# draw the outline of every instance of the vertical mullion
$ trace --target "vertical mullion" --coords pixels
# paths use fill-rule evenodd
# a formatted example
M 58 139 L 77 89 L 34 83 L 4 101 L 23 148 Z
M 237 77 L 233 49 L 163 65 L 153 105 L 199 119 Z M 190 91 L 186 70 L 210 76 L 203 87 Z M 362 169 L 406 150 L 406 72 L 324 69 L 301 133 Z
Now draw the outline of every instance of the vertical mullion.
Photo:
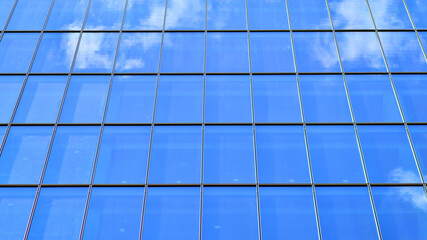
M 408 7 L 405 0 L 403 0 L 404 5 L 408 15 L 411 23 L 416 34 L 418 40 L 423 52 L 423 54 L 426 60 L 427 60 L 427 55 L 422 43 L 421 39 L 420 39 L 418 31 L 414 21 L 413 20 Z
M 0 41 L 1 41 L 5 31 L 8 25 L 14 11 L 17 4 L 18 0 L 15 0 L 15 1 L 12 7 L 8 17 L 5 23 L 5 25 L 4 25 L 0 35 Z

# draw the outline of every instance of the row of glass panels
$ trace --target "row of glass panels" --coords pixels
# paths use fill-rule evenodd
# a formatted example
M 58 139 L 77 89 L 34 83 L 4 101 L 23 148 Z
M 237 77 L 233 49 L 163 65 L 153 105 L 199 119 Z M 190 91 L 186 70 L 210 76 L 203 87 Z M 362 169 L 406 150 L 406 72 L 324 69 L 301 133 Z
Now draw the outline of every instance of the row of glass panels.
M 165 17 L 165 0 L 128 0 L 123 26 L 124 30 L 162 30 L 164 18 L 166 19 L 165 30 L 204 30 L 206 23 L 207 29 L 222 30 L 233 30 L 246 29 L 248 24 L 250 29 L 289 29 L 287 11 L 287 3 L 289 7 L 289 17 L 293 29 L 331 29 L 328 6 L 335 29 L 373 29 L 374 27 L 367 2 L 368 1 L 377 29 L 412 29 L 413 27 L 404 2 L 406 3 L 414 24 L 418 28 L 427 28 L 427 21 L 424 17 L 427 13 L 427 7 L 423 1 L 415 0 L 328 0 L 307 0 L 303 1 L 295 0 L 280 0 L 235 0 L 231 1 L 209 0 L 206 5 L 206 0 L 169 0 Z M 89 0 L 55 0 L 46 26 L 46 30 L 80 30 L 83 24 Z M 92 0 L 86 20 L 85 29 L 92 30 L 117 30 L 121 27 L 126 0 Z M 41 30 L 43 26 L 51 4 L 52 0 L 19 0 L 6 29 L 11 30 Z M 0 27 L 3 28 L 9 15 L 15 0 L 3 0 L 0 4 Z

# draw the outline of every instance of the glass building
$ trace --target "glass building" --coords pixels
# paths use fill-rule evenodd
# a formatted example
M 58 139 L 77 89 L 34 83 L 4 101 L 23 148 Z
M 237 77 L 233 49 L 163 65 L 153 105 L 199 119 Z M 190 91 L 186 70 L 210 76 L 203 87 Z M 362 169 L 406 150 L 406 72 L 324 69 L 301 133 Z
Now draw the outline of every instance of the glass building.
M 50 240 L 99 239 L 174 240 L 227 240 L 332 239 L 427 240 L 427 2 L 423 0 L 34 0 L 0 0 L 0 239 Z

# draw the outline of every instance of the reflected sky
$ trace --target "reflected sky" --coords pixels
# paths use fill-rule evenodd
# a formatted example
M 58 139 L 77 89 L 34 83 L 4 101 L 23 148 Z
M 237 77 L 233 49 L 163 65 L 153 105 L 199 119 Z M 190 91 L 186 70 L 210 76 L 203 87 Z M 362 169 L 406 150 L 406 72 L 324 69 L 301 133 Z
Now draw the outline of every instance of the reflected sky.
M 424 182 L 427 182 L 427 130 L 427 126 L 425 125 L 410 125 L 412 126 L 408 126 L 413 144 L 417 155 L 417 159 L 419 163 L 421 170 L 423 174 Z
M 246 29 L 246 4 L 245 0 L 216 0 L 212 1 L 208 1 L 207 12 L 207 29 L 222 30 L 242 30 Z
M 407 122 L 427 122 L 427 113 L 426 109 L 427 95 L 427 75 L 400 75 L 395 74 L 397 75 L 393 75 L 393 79 L 399 99 L 403 113 Z
M 331 29 L 331 25 L 326 3 L 325 1 L 320 0 L 303 0 L 305 1 L 297 0 L 288 0 L 289 13 L 290 17 L 291 25 L 292 29 Z
M 6 30 L 40 30 L 42 29 L 52 1 L 50 0 L 36 0 L 38 1 L 30 0 L 18 0 L 15 9 L 9 22 Z
M 405 0 L 407 6 L 410 12 L 411 16 L 416 28 L 421 28 L 426 29 L 427 27 L 427 18 L 424 16 L 427 16 L 427 5 L 425 1 L 421 0 Z
M 27 71 L 37 43 L 40 33 L 5 33 L 3 37 L 0 42 L 0 73 L 26 73 Z
M 163 24 L 165 9 L 165 0 L 128 0 L 127 4 L 126 9 L 125 19 L 123 25 L 123 29 L 128 30 L 139 30 L 143 29 L 152 30 L 160 30 L 163 28 Z
M 248 6 L 249 26 L 250 29 L 289 29 L 286 7 L 286 0 L 248 0 L 247 2 Z
M 22 83 L 24 82 L 25 76 L 0 76 L 0 123 L 8 123 L 11 117 L 22 87 Z
M 85 29 L 90 30 L 102 30 L 107 29 L 118 30 L 120 29 L 124 12 L 125 2 L 127 0 L 92 0 L 89 9 L 85 26 Z
M 9 16 L 11 9 L 14 4 L 15 0 L 3 0 L 1 1 L 0 2 L 0 29 L 3 30 L 5 24 Z
M 88 0 L 55 0 L 53 7 L 49 16 L 49 19 L 46 26 L 46 30 L 80 30 L 82 27 L 82 25 L 87 8 L 88 4 Z
M 335 29 L 373 29 L 373 25 L 367 4 L 366 5 L 366 0 L 329 0 L 329 6 L 331 13 L 331 15 Z
M 205 20 L 206 4 L 205 0 L 168 0 L 166 18 L 165 29 L 170 30 L 176 29 L 185 30 L 205 30 Z
M 412 24 L 411 26 L 410 20 L 405 8 L 404 4 L 402 0 L 369 0 L 370 7 L 374 18 L 375 24 L 378 29 L 412 29 Z

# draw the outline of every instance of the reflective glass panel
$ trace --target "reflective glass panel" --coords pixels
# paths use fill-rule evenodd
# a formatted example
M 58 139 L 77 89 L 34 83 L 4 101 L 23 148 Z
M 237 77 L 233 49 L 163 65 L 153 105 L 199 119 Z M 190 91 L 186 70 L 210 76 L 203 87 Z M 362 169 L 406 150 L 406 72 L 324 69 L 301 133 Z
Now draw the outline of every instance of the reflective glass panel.
M 45 22 L 52 0 L 36 0 L 38 1 L 30 0 L 19 0 L 17 3 L 7 27 L 7 30 L 41 30 Z
M 208 9 L 207 16 L 207 29 L 220 30 L 246 30 L 246 0 L 209 0 L 207 8 Z
M 128 30 L 141 30 L 145 29 L 150 30 L 162 30 L 165 10 L 165 0 L 128 0 L 127 4 L 125 17 L 123 25 L 123 29 Z
M 0 126 L 0 142 L 2 142 L 7 129 L 7 126 Z
M 119 30 L 121 26 L 123 17 L 125 4 L 126 0 L 117 0 L 113 1 L 109 0 L 91 0 L 91 4 L 90 6 L 85 25 L 85 29 L 90 30 Z
M 20 93 L 25 76 L 0 76 L 0 123 L 8 123 L 10 120 Z
M 366 0 L 328 0 L 331 15 L 335 29 L 373 29 L 373 25 L 370 14 L 368 6 L 366 3 Z
M 287 0 L 288 4 L 291 24 L 292 29 L 331 29 L 331 25 L 328 12 L 326 3 L 325 1 L 311 0 L 303 0 L 305 1 L 297 0 Z
M 413 145 L 414 146 L 417 157 L 418 162 L 420 166 L 421 170 L 423 174 L 424 181 L 427 182 L 427 126 L 425 125 L 412 125 L 408 126 L 410 133 Z
M 168 0 L 167 4 L 167 8 L 165 28 L 168 30 L 172 29 L 183 30 L 204 30 L 205 28 L 206 0 Z
M 40 35 L 39 33 L 7 33 L 3 35 L 0 44 L 0 73 L 25 73 L 28 71 L 29 65 L 35 50 L 36 45 Z
M 4 1 L 0 1 L 0 28 L 2 31 L 4 27 L 11 12 L 13 6 L 15 2 L 15 0 L 2 0 Z
M 46 30 L 81 30 L 82 26 L 87 9 L 88 5 L 88 0 L 78 0 L 80 1 L 72 0 L 55 0 L 53 7 L 49 16 L 49 19 L 46 26 Z
M 416 28 L 420 28 L 425 29 L 427 28 L 427 20 L 425 17 L 427 14 L 427 6 L 424 1 L 416 0 L 405 0 L 407 6 L 410 12 L 412 20 L 414 23 Z
M 407 122 L 427 122 L 427 114 L 426 107 L 425 103 L 427 102 L 427 75 L 393 75 L 393 79 L 399 99 L 400 104 L 402 108 L 403 113 Z
M 289 29 L 286 7 L 286 0 L 248 0 L 248 8 L 249 24 L 249 28 L 253 30 L 268 29 L 270 30 Z
M 404 3 L 402 0 L 369 0 L 369 4 L 371 9 L 376 26 L 379 29 L 412 29 L 412 24 L 411 26 L 410 20 L 406 11 Z

